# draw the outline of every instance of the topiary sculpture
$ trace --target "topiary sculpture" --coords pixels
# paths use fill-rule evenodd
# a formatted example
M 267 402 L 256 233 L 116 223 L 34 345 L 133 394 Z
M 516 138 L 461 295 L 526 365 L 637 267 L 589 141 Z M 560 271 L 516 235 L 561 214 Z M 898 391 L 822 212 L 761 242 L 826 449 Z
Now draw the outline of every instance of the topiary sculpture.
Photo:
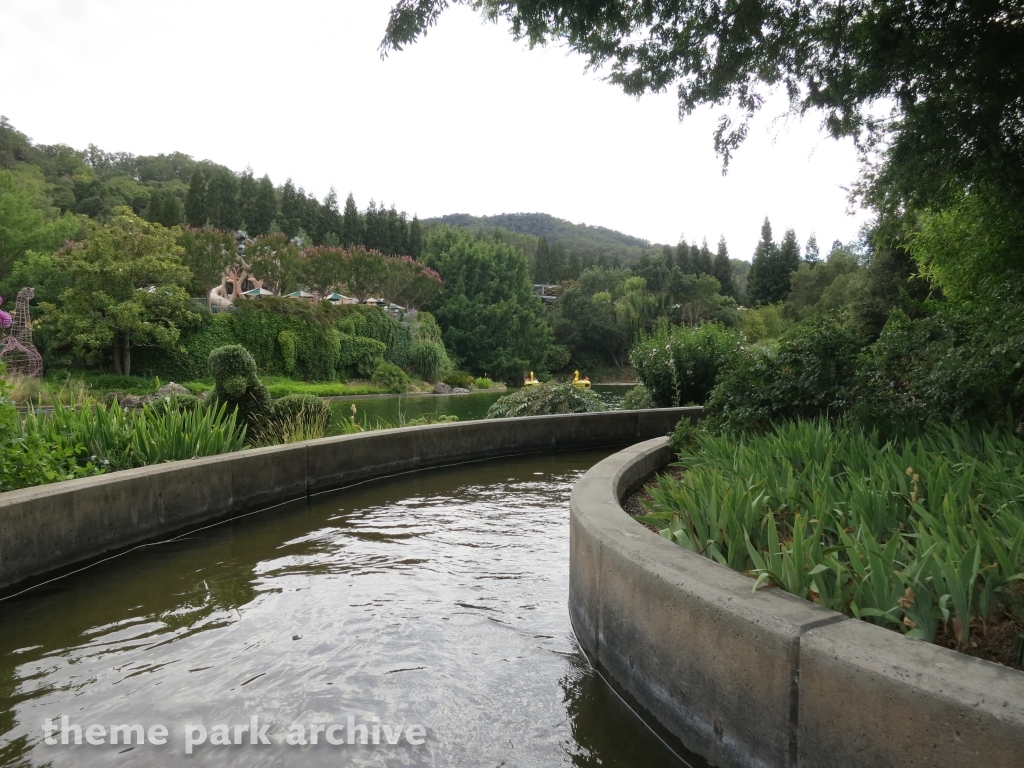
M 257 376 L 256 364 L 249 352 L 242 345 L 226 345 L 213 350 L 208 359 L 209 370 L 215 381 L 215 386 L 212 397 L 215 406 L 226 402 L 228 411 L 237 409 L 237 421 L 247 426 L 247 440 L 252 442 L 270 420 L 271 412 L 271 399 L 268 391 Z

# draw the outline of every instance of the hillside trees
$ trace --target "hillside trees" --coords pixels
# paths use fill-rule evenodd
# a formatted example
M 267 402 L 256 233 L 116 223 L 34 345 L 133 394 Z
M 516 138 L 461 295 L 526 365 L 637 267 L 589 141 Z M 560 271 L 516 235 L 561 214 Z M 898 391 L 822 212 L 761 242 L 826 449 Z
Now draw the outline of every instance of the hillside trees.
M 30 250 L 41 251 L 52 251 L 74 236 L 80 225 L 79 219 L 69 213 L 62 214 L 50 204 L 45 192 L 45 185 L 41 172 L 30 166 L 23 166 L 13 171 L 0 169 L 0 280 L 9 275 L 15 261 L 21 258 Z

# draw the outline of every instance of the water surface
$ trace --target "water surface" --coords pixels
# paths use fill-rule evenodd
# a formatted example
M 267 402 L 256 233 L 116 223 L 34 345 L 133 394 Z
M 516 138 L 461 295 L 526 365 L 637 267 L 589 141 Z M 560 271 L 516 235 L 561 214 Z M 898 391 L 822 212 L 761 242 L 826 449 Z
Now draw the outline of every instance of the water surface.
M 0 603 L 0 766 L 561 766 L 669 767 L 683 765 L 616 697 L 585 661 L 568 621 L 568 497 L 574 481 L 605 453 L 575 452 L 486 462 L 380 480 L 252 515 L 124 555 Z M 345 723 L 351 714 L 355 724 L 424 725 L 425 744 L 293 746 L 275 743 L 294 725 Z M 48 745 L 42 742 L 42 721 L 64 715 L 75 724 L 164 724 L 170 731 L 167 745 Z M 247 724 L 252 716 L 272 725 L 269 746 L 197 746 L 190 758 L 183 754 L 185 724 Z

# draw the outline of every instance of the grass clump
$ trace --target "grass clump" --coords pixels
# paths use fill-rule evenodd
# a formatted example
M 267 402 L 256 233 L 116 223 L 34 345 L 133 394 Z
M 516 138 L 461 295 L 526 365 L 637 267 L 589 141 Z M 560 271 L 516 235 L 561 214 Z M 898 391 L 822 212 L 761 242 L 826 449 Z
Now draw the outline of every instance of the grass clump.
M 664 476 L 650 489 L 649 515 L 640 519 L 661 528 L 661 536 L 754 578 L 753 588 L 769 584 L 851 616 L 897 629 L 909 636 L 969 650 L 974 634 L 985 633 L 992 622 L 1024 620 L 1024 602 L 1019 584 L 1024 575 L 1024 443 L 1009 430 L 943 426 L 912 438 L 884 440 L 878 434 L 847 422 L 789 421 L 770 433 L 727 437 L 691 431 L 679 435 L 681 479 Z
M 258 430 L 257 442 L 262 445 L 272 445 L 321 438 L 327 433 L 332 414 L 328 404 L 316 396 L 307 394 L 287 395 L 272 403 L 269 421 Z

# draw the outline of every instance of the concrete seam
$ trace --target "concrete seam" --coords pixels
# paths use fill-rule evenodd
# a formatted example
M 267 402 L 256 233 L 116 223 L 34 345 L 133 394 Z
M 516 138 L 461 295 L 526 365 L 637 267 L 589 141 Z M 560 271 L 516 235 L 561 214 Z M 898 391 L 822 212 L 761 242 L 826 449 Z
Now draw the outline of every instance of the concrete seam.
M 797 768 L 799 752 L 799 722 L 800 700 L 800 644 L 801 638 L 799 633 L 794 639 L 790 652 L 791 675 L 790 682 L 789 744 L 787 764 L 788 768 Z

